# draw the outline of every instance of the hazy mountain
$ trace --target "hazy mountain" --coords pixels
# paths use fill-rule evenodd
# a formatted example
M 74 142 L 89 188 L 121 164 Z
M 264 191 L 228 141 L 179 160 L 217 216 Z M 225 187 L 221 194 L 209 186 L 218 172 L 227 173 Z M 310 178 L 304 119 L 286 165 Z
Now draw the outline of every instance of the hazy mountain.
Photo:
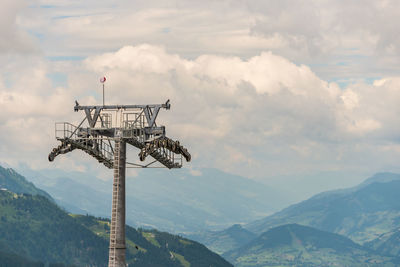
M 342 234 L 360 243 L 372 240 L 385 233 L 399 226 L 400 216 L 400 184 L 399 175 L 386 173 L 376 175 L 358 186 L 350 189 L 331 191 L 319 194 L 307 200 L 291 206 L 279 212 L 258 221 L 248 224 L 246 228 L 256 233 L 262 233 L 275 226 L 291 223 L 297 223 L 314 227 L 327 231 Z
M 50 178 L 46 179 L 42 177 L 44 184 L 40 180 L 36 180 L 35 183 L 36 184 L 51 194 L 57 203 L 71 213 L 86 214 L 94 214 L 101 217 L 109 217 L 111 210 L 111 196 L 108 196 L 108 192 L 104 192 L 93 189 L 93 188 L 78 182 L 69 178 L 52 179 Z M 104 181 L 97 181 L 100 183 Z M 91 211 L 97 211 L 92 213 Z
M 133 225 L 156 228 L 177 233 L 181 232 L 194 232 L 206 230 L 219 230 L 237 223 L 245 223 L 261 218 L 278 210 L 290 203 L 285 194 L 249 179 L 219 171 L 215 169 L 202 169 L 201 172 L 187 169 L 172 170 L 160 169 L 139 170 L 136 177 L 127 176 L 127 221 Z M 87 173 L 65 172 L 58 170 L 47 170 L 36 172 L 29 170 L 24 170 L 24 174 L 36 184 L 50 193 L 63 207 L 75 212 L 82 212 L 104 217 L 109 217 L 111 206 L 112 171 L 108 171 L 111 178 L 107 181 L 103 181 Z
M 19 193 L 23 193 L 35 195 L 41 195 L 49 199 L 52 199 L 50 195 L 46 192 L 42 190 L 35 187 L 33 183 L 29 182 L 21 175 L 11 168 L 4 168 L 0 166 L 0 189 L 7 189 L 14 192 Z
M 273 188 L 276 188 L 289 194 L 290 198 L 294 203 L 302 201 L 322 192 L 332 191 L 341 188 L 350 188 L 362 183 L 369 174 L 363 174 L 358 171 L 358 172 L 336 170 L 334 171 L 327 171 L 298 173 L 294 175 L 282 175 L 267 177 L 259 181 Z
M 383 183 L 385 183 L 393 181 L 400 180 L 400 174 L 385 172 L 381 173 L 378 173 L 371 177 L 367 179 L 359 185 L 355 187 L 355 189 L 359 189 L 360 188 L 376 182 Z
M 19 255 L 24 258 L 45 262 L 58 262 L 80 266 L 106 266 L 108 257 L 109 221 L 89 216 L 75 215 L 69 215 L 55 204 L 42 196 L 24 195 L 2 190 L 0 194 L 0 250 Z M 126 230 L 127 244 L 127 262 L 132 266 L 187 266 L 232 266 L 228 262 L 199 243 L 177 236 L 156 231 L 136 230 L 128 226 Z
M 228 251 L 242 246 L 249 242 L 257 237 L 257 235 L 245 229 L 239 224 L 236 224 L 226 229 L 221 231 L 207 231 L 199 233 L 192 235 L 188 235 L 189 238 L 197 241 L 205 245 L 210 249 L 215 252 L 221 254 Z
M 375 250 L 382 254 L 391 255 L 395 256 L 400 257 L 400 228 L 398 228 L 381 235 L 377 238 L 371 241 L 364 244 L 365 246 Z
M 270 229 L 249 243 L 239 248 L 224 254 L 225 257 L 237 266 L 309 266 L 393 266 L 397 266 L 394 258 L 380 255 L 355 243 L 349 239 L 340 235 L 318 230 L 313 228 L 296 224 L 289 224 Z

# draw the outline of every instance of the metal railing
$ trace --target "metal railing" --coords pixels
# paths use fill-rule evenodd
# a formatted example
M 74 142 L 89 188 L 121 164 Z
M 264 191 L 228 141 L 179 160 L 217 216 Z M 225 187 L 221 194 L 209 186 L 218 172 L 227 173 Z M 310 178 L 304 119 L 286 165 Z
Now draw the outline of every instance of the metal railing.
M 101 113 L 100 116 L 100 122 L 101 128 L 111 128 L 112 126 L 112 114 L 110 113 Z
M 57 140 L 62 140 L 71 138 L 75 138 L 77 135 L 77 127 L 74 125 L 70 123 L 66 122 L 56 122 L 55 125 L 55 136 Z
M 55 124 L 55 131 L 56 139 L 62 141 L 69 143 L 82 150 L 96 157 L 105 159 L 111 161 L 113 160 L 113 149 L 107 137 L 99 136 L 95 137 L 90 135 L 86 132 L 84 128 L 78 128 L 74 125 L 70 123 L 66 122 L 60 122 Z
M 138 114 L 132 122 L 128 120 L 125 125 L 131 125 L 128 128 L 118 129 L 122 133 L 121 137 L 125 139 L 130 144 L 140 149 L 145 149 L 147 150 L 146 154 L 151 156 L 168 168 L 177 168 L 181 167 L 183 163 L 182 154 L 178 148 L 177 152 L 172 146 L 174 144 L 179 147 L 179 143 L 177 144 L 173 141 L 165 137 L 161 137 L 165 144 L 153 144 L 159 140 L 160 140 L 160 136 L 146 133 L 146 128 L 136 128 L 143 124 L 139 117 L 143 115 Z M 88 128 L 79 127 L 67 122 L 57 122 L 55 125 L 55 131 L 56 139 L 66 144 L 69 144 L 76 148 L 83 150 L 97 159 L 101 162 L 105 162 L 106 166 L 111 166 L 113 160 L 114 154 L 112 143 L 113 138 L 97 134 Z
M 146 120 L 144 115 L 143 112 L 138 113 L 134 112 L 125 112 L 127 113 L 123 113 L 123 117 L 122 126 L 123 129 L 141 129 L 147 126 Z

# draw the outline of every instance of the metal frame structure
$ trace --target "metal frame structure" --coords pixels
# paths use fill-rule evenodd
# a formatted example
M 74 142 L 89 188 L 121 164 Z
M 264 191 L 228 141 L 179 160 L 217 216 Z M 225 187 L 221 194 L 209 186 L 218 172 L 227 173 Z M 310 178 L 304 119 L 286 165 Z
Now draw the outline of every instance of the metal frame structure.
M 169 99 L 165 104 L 141 105 L 116 105 L 82 106 L 75 100 L 74 112 L 84 111 L 85 116 L 78 126 L 65 122 L 55 123 L 55 138 L 62 143 L 52 150 L 48 157 L 49 161 L 53 161 L 58 154 L 64 154 L 79 149 L 90 155 L 109 168 L 114 170 L 110 235 L 109 260 L 108 267 L 126 267 L 125 256 L 126 252 L 125 235 L 125 172 L 126 168 L 153 168 L 162 167 L 170 169 L 182 167 L 183 158 L 188 162 L 192 159 L 187 149 L 182 146 L 179 141 L 174 141 L 166 136 L 165 127 L 155 124 L 160 109 L 170 109 Z M 138 155 L 140 163 L 126 162 L 126 144 L 132 145 L 140 150 Z M 148 157 L 154 158 L 147 162 Z

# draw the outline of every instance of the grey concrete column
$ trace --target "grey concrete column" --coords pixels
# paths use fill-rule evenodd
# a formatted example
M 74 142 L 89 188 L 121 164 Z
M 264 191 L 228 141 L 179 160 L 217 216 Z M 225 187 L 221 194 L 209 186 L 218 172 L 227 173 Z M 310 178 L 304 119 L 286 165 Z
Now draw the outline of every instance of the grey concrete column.
M 126 260 L 125 255 L 126 255 L 125 232 L 125 214 L 126 210 L 125 205 L 125 180 L 126 148 L 126 143 L 121 139 L 115 140 L 114 157 L 114 178 L 113 183 L 112 206 L 110 234 L 109 259 L 108 267 L 126 267 Z

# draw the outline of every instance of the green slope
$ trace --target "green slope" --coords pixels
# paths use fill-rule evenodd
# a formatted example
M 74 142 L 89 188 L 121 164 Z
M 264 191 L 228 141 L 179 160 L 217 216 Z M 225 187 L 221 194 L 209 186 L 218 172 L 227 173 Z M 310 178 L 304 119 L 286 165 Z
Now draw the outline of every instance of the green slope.
M 155 230 L 148 230 L 140 229 L 136 230 L 128 225 L 126 231 L 127 255 L 127 263 L 131 266 L 208 266 L 232 266 L 228 262 L 218 255 L 210 251 L 203 245 L 191 240 L 175 235 Z M 109 220 L 96 218 L 92 216 L 76 215 L 72 215 L 76 220 L 79 223 L 108 242 L 109 236 Z
M 291 223 L 297 223 L 314 227 L 319 229 L 344 235 L 361 244 L 374 239 L 380 235 L 398 227 L 400 220 L 400 180 L 394 179 L 392 175 L 389 179 L 383 179 L 387 176 L 384 175 L 380 177 L 383 182 L 376 178 L 367 180 L 367 182 L 355 188 L 346 190 L 341 190 L 319 194 L 307 200 L 291 206 L 275 214 L 250 224 L 245 227 L 254 233 L 262 233 L 275 226 Z
M 8 191 L 0 191 L 0 251 L 5 251 L 17 254 L 24 257 L 44 262 L 57 262 L 79 266 L 89 265 L 94 266 L 107 266 L 108 252 L 109 222 L 89 216 L 75 215 L 69 215 L 55 204 L 43 196 L 18 194 Z M 127 227 L 126 231 L 128 248 L 127 259 L 131 266 L 233 266 L 221 257 L 210 251 L 204 246 L 196 242 L 166 233 L 155 231 L 147 231 L 141 230 L 137 231 L 133 228 Z
M 315 266 L 397 266 L 394 258 L 380 255 L 355 243 L 346 237 L 305 226 L 294 224 L 290 224 L 273 228 L 261 235 L 257 238 L 241 248 L 226 253 L 223 255 L 237 266 Z
M 82 263 L 100 266 L 108 259 L 101 251 L 107 249 L 107 245 L 103 240 L 81 225 L 73 218 L 45 197 L 37 195 L 35 196 L 18 194 L 7 191 L 0 191 L 0 239 L 7 247 L 11 251 L 19 255 L 46 262 L 60 262 L 79 265 Z
M 244 245 L 252 240 L 256 238 L 257 235 L 245 229 L 241 225 L 237 224 L 221 231 L 209 231 L 195 234 L 191 235 L 188 235 L 189 238 L 197 241 L 205 245 L 210 249 L 220 254 L 240 247 Z
M 18 193 L 22 193 L 34 195 L 41 195 L 49 199 L 52 199 L 50 195 L 46 192 L 42 190 L 35 187 L 33 183 L 27 181 L 26 178 L 19 174 L 17 172 L 10 168 L 4 168 L 0 166 L 0 189 L 6 189 L 13 192 Z

